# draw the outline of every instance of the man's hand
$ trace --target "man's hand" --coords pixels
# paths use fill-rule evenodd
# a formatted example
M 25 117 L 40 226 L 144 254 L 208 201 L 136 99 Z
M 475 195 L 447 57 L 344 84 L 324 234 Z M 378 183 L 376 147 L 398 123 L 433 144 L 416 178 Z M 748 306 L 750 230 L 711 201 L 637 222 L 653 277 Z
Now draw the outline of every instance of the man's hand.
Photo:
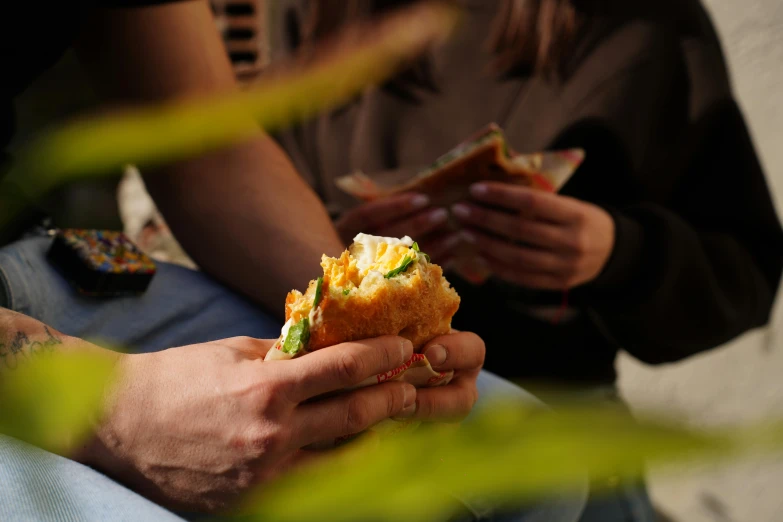
M 471 194 L 477 202 L 487 206 L 465 203 L 456 204 L 452 211 L 467 228 L 462 234 L 465 240 L 476 245 L 483 260 L 496 276 L 509 282 L 530 288 L 554 290 L 565 290 L 591 281 L 597 277 L 607 262 L 614 248 L 615 228 L 613 218 L 603 209 L 595 205 L 564 196 L 501 183 L 480 183 L 471 187 Z
M 430 341 L 422 352 L 436 371 L 445 371 L 454 370 L 455 376 L 448 385 L 434 388 L 422 388 L 418 390 L 414 418 L 430 421 L 453 421 L 462 419 L 468 415 L 478 398 L 476 381 L 485 359 L 485 345 L 481 338 L 471 332 L 455 332 L 451 334 L 438 337 Z
M 448 233 L 446 226 L 449 212 L 441 208 L 432 208 L 428 197 L 422 194 L 402 193 L 382 199 L 365 203 L 346 212 L 335 224 L 341 238 L 345 244 L 350 245 L 357 233 L 365 233 L 378 236 L 400 238 L 406 236 L 411 236 L 436 263 L 443 264 L 448 261 L 451 251 L 459 241 L 459 236 L 453 233 Z
M 120 380 L 111 394 L 108 411 L 94 441 L 80 460 L 109 474 L 157 502 L 173 508 L 213 511 L 226 508 L 250 487 L 271 479 L 306 456 L 300 449 L 317 442 L 358 433 L 386 418 L 413 414 L 417 392 L 409 383 L 391 382 L 316 400 L 312 399 L 358 384 L 362 379 L 397 368 L 412 356 L 411 342 L 392 336 L 338 345 L 294 360 L 263 362 L 263 357 L 274 341 L 236 338 L 149 354 L 124 356 L 119 364 Z

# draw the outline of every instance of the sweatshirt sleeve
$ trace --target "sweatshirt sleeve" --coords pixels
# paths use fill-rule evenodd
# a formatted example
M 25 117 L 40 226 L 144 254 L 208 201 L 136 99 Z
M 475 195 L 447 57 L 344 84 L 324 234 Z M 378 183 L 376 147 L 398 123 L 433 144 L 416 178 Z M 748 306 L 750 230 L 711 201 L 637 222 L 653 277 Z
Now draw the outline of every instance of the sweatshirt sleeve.
M 692 127 L 692 135 L 685 141 L 692 154 L 670 205 L 642 201 L 610 210 L 616 222 L 616 248 L 604 271 L 590 287 L 590 300 L 597 315 L 620 346 L 641 360 L 651 363 L 671 362 L 722 344 L 753 328 L 763 326 L 768 322 L 783 267 L 783 232 L 761 166 L 739 109 L 733 101 L 726 101 L 713 109 Z
M 706 95 L 710 102 L 694 112 L 694 97 L 705 96 L 681 87 L 682 64 L 656 58 L 626 72 L 595 92 L 574 112 L 581 121 L 593 121 L 586 129 L 577 127 L 563 135 L 560 146 L 582 145 L 587 149 L 586 170 L 564 188 L 575 196 L 603 206 L 613 216 L 616 227 L 616 246 L 605 268 L 595 281 L 575 291 L 580 302 L 618 346 L 641 360 L 653 364 L 674 361 L 717 346 L 768 322 L 783 268 L 783 233 L 760 162 L 742 115 L 726 84 L 726 96 Z M 611 179 L 605 169 L 625 171 L 613 184 L 622 187 L 614 198 L 604 184 L 594 182 L 601 176 Z

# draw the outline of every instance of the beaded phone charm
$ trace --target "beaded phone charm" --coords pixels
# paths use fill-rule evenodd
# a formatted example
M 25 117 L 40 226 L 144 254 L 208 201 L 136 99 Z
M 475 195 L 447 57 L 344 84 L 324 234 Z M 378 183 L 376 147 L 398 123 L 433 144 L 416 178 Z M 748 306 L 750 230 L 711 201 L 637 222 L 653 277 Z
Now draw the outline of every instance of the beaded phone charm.
M 75 288 L 80 294 L 98 297 L 112 297 L 144 294 L 156 272 L 156 266 L 153 260 L 144 254 L 123 232 L 86 229 L 63 229 L 49 232 L 54 238 L 47 255 L 48 259 Z

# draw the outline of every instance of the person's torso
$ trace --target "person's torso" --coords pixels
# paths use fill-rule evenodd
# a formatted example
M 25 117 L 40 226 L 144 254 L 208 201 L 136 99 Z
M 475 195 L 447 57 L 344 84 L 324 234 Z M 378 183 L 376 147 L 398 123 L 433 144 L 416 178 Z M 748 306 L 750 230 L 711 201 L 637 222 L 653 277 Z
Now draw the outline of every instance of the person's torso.
M 496 13 L 497 2 L 470 3 L 470 14 L 453 39 L 431 53 L 428 59 L 434 89 L 416 85 L 401 93 L 398 88 L 375 88 L 343 107 L 279 136 L 280 142 L 291 155 L 297 168 L 318 192 L 334 216 L 358 203 L 335 186 L 335 179 L 358 170 L 380 182 L 392 184 L 408 179 L 443 153 L 492 121 L 503 127 L 508 141 L 517 152 L 537 152 L 553 147 L 568 128 L 586 123 L 574 119 L 571 110 L 584 98 L 607 82 L 612 68 L 631 68 L 638 61 L 649 59 L 646 39 L 656 39 L 661 29 L 654 20 L 628 19 L 627 23 L 612 18 L 597 20 L 579 50 L 583 55 L 564 84 L 538 76 L 522 75 L 500 78 L 489 69 L 491 55 L 485 44 Z M 487 367 L 506 376 L 607 382 L 614 379 L 613 363 L 617 348 L 578 304 L 578 292 L 574 292 L 577 309 L 572 319 L 557 326 L 548 321 L 535 318 L 524 310 L 537 306 L 557 307 L 563 297 L 559 292 L 530 292 L 493 280 L 481 287 L 474 287 L 450 273 L 449 278 L 464 299 L 454 322 L 456 328 L 476 330 L 488 343 Z M 656 175 L 643 180 L 633 167 L 638 158 L 619 159 L 605 169 L 581 168 L 564 188 L 564 194 L 610 206 L 648 199 L 665 204 L 676 184 L 677 168 L 666 169 L 678 154 L 673 150 L 650 150 L 646 162 L 655 164 Z M 687 91 L 671 117 L 687 122 Z M 611 155 L 614 151 L 597 151 L 587 150 L 587 158 Z M 674 150 L 680 138 L 671 135 L 668 142 Z

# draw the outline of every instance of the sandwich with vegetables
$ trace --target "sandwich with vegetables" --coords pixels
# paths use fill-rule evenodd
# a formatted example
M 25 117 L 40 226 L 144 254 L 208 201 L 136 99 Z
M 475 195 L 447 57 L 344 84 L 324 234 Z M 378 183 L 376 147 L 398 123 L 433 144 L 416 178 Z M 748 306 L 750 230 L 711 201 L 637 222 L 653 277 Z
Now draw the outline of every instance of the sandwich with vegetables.
M 405 192 L 427 193 L 434 205 L 447 207 L 452 204 L 469 199 L 469 185 L 481 181 L 494 181 L 515 184 L 552 192 L 558 191 L 584 159 L 584 151 L 580 149 L 524 154 L 517 154 L 509 145 L 503 131 L 498 125 L 492 123 L 438 158 L 405 183 L 389 187 L 380 185 L 364 174 L 359 172 L 337 179 L 336 184 L 342 190 L 362 200 L 369 201 Z
M 453 376 L 453 372 L 436 372 L 420 351 L 434 337 L 450 333 L 452 318 L 460 305 L 460 298 L 445 278 L 440 267 L 432 262 L 411 238 L 389 238 L 358 234 L 350 247 L 338 258 L 322 256 L 323 275 L 312 281 L 304 293 L 293 289 L 286 298 L 286 321 L 279 338 L 267 354 L 265 360 L 282 360 L 305 356 L 310 352 L 345 342 L 396 334 L 411 341 L 415 352 L 412 358 L 399 368 L 369 378 L 355 387 L 362 387 L 390 380 L 403 380 L 419 387 L 446 385 Z M 389 421 L 374 430 L 386 433 L 411 425 Z
M 452 319 L 459 306 L 460 298 L 445 278 L 440 267 L 430 261 L 429 257 L 407 236 L 401 239 L 358 234 L 353 243 L 339 258 L 322 257 L 323 275 L 310 283 L 304 294 L 294 289 L 286 298 L 286 321 L 279 339 L 267 355 L 267 359 L 290 359 L 309 352 L 344 342 L 388 335 L 399 335 L 411 341 L 417 352 L 432 338 L 449 333 Z

